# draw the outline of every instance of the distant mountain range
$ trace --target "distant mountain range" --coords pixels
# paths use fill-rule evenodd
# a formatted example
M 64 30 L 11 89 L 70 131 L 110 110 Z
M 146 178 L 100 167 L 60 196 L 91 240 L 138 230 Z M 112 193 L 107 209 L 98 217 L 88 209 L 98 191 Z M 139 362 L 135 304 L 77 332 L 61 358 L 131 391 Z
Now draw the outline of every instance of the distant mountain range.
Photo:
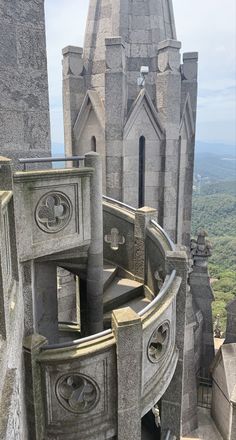
M 223 180 L 236 180 L 236 147 L 232 145 L 222 144 L 212 144 L 201 142 L 196 142 L 195 159 L 195 176 L 197 175 L 212 182 Z
M 198 175 L 205 179 L 208 178 L 211 182 L 222 180 L 232 180 L 236 179 L 236 146 L 225 144 L 217 143 L 215 144 L 198 141 L 196 142 L 195 157 L 195 175 Z M 53 143 L 52 147 L 53 155 L 56 156 L 64 156 L 64 144 L 60 143 Z
M 209 153 L 222 156 L 223 155 L 229 155 L 236 157 L 236 146 L 234 145 L 225 144 L 219 143 L 209 143 L 198 141 L 196 141 L 196 154 L 207 153 Z

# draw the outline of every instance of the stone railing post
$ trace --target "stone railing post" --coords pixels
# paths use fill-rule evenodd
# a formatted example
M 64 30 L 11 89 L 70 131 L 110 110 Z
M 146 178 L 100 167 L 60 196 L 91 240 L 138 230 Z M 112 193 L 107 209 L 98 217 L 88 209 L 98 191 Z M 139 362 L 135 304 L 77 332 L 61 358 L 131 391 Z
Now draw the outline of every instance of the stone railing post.
M 141 391 L 142 365 L 142 326 L 141 319 L 130 307 L 122 309 L 114 310 L 112 316 L 112 327 L 116 338 L 117 356 L 117 372 L 118 394 L 118 433 L 117 438 L 120 440 L 141 440 L 141 409 L 140 405 Z
M 11 159 L 5 158 L 7 157 L 0 156 L 0 191 L 11 191 L 13 187 L 12 172 L 12 163 Z
M 45 440 L 45 418 L 43 400 L 43 396 L 40 365 L 37 361 L 37 358 L 41 348 L 47 341 L 43 336 L 34 333 L 33 335 L 26 337 L 23 342 L 23 346 L 25 369 L 26 379 L 25 384 L 26 390 L 25 394 L 26 400 L 26 407 L 28 422 L 28 426 L 29 438 L 33 440 Z
M 96 152 L 92 152 L 85 155 L 85 166 L 94 168 L 94 172 L 91 178 L 91 191 L 90 195 L 91 207 L 91 242 L 88 255 L 87 282 L 87 322 L 89 335 L 103 331 L 103 223 L 102 200 L 102 164 L 100 156 Z
M 135 275 L 145 281 L 145 241 L 146 229 L 151 220 L 157 220 L 157 212 L 154 208 L 144 207 L 143 208 L 137 209 L 135 215 L 135 232 L 134 230 L 135 242 L 134 244 L 135 248 L 135 269 L 134 271 Z

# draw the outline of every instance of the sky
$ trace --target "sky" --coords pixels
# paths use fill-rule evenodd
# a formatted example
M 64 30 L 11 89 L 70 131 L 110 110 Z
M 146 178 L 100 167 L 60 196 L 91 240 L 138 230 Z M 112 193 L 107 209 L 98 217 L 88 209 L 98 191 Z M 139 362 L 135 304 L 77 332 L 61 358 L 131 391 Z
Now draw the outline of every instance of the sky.
M 177 33 L 177 37 L 182 43 L 182 52 L 199 51 L 199 86 L 197 132 L 197 140 L 210 143 L 222 143 L 235 145 L 236 140 L 236 0 L 173 0 Z M 83 46 L 87 12 L 89 0 L 45 0 L 49 84 L 52 143 L 63 143 L 62 89 L 61 57 L 61 49 L 68 45 Z

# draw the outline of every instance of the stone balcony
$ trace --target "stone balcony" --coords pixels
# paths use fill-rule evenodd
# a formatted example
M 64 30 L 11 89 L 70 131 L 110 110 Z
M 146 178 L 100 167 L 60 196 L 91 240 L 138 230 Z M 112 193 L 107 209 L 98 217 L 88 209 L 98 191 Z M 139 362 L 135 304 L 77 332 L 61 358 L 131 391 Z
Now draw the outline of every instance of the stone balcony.
M 87 166 L 79 169 L 68 169 L 18 172 L 13 175 L 12 191 L 4 193 L 2 207 L 11 209 L 11 218 L 15 220 L 16 230 L 12 236 L 17 252 L 20 276 L 19 291 L 24 303 L 21 313 L 24 318 L 24 355 L 26 378 L 26 401 L 30 438 L 38 440 L 56 439 L 81 440 L 96 438 L 96 440 L 141 438 L 141 420 L 164 395 L 172 380 L 180 360 L 183 322 L 185 314 L 187 260 L 185 253 L 177 250 L 165 232 L 157 223 L 157 211 L 147 208 L 136 209 L 106 197 L 102 199 L 96 179 L 96 168 Z M 56 276 L 57 266 L 71 271 L 80 281 L 81 323 L 85 322 L 85 327 L 73 327 L 73 323 L 67 323 L 67 338 L 63 338 L 58 317 L 58 304 L 61 299 L 58 295 Z M 82 303 L 89 295 L 92 302 L 86 304 L 90 314 L 85 321 Z M 173 407 L 179 396 L 178 384 L 175 388 Z M 95 321 L 94 331 L 87 325 L 89 318 Z M 5 235 L 11 235 L 12 225 L 10 221 Z M 9 276 L 4 274 L 4 283 L 8 282 Z M 1 248 L 6 245 L 2 236 Z M 2 259 L 3 270 L 6 264 Z

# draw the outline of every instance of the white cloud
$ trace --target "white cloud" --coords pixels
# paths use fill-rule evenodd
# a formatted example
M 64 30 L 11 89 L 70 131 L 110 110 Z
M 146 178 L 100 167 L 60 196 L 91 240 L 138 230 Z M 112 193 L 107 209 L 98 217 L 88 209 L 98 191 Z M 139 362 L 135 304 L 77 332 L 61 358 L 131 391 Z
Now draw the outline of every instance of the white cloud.
M 236 8 L 235 0 L 178 0 L 173 0 L 178 38 L 182 43 L 182 52 L 199 51 L 199 100 L 198 123 L 198 138 L 205 141 L 235 142 L 234 120 L 236 111 L 235 106 L 236 97 L 232 87 L 235 83 L 235 68 L 236 46 L 235 24 Z M 52 128 L 52 141 L 57 142 L 63 142 L 62 127 L 61 80 L 61 50 L 64 46 L 71 45 L 83 46 L 83 41 L 89 0 L 45 0 L 46 9 L 47 39 L 49 78 Z

